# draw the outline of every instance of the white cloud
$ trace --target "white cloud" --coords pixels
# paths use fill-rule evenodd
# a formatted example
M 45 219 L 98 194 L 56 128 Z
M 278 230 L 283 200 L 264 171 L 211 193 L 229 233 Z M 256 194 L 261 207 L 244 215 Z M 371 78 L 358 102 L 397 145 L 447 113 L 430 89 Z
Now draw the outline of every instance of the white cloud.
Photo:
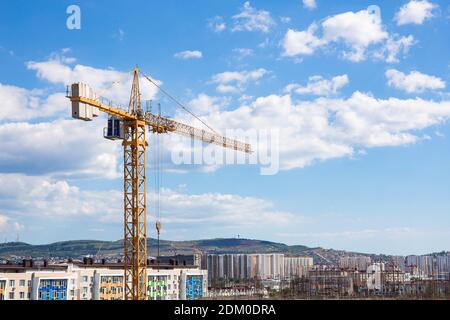
M 387 38 L 388 36 L 382 25 L 381 20 L 376 15 L 372 14 L 367 10 L 363 10 L 358 12 L 348 12 L 336 15 L 327 19 L 322 23 L 323 33 L 323 37 L 327 43 L 343 41 L 346 44 L 351 48 L 350 52 L 345 53 L 346 57 L 352 61 L 359 61 L 364 60 L 365 50 L 370 46 L 368 45 L 379 43 Z
M 2 106 L 0 109 L 0 122 L 5 120 L 14 121 L 27 120 L 33 118 L 44 118 L 65 112 L 67 112 L 67 106 L 68 102 L 63 93 L 58 93 L 47 95 L 41 90 L 31 90 L 9 85 L 0 84 L 0 101 L 2 101 Z
M 17 234 L 13 234 L 23 229 L 23 225 L 19 223 L 14 221 L 10 218 L 4 215 L 0 214 L 0 231 L 2 234 L 2 236 L 10 235 L 14 236 Z
M 421 73 L 417 71 L 413 71 L 408 74 L 399 71 L 394 69 L 388 69 L 385 74 L 388 80 L 388 85 L 395 88 L 403 90 L 409 93 L 418 93 L 422 92 L 426 90 L 433 90 L 444 89 L 446 85 L 444 81 L 437 77 Z
M 311 94 L 321 96 L 327 96 L 337 94 L 339 90 L 348 84 L 349 82 L 348 76 L 345 73 L 344 75 L 336 76 L 330 79 L 324 79 L 320 76 L 315 76 L 309 77 L 309 81 L 307 85 L 303 86 L 292 84 L 286 86 L 285 91 L 288 92 L 294 91 L 298 94 Z
M 88 84 L 95 89 L 98 94 L 112 100 L 114 103 L 127 106 L 131 89 L 132 77 L 129 72 L 122 72 L 111 69 L 101 69 L 79 64 L 72 67 L 65 57 L 52 57 L 48 60 L 39 62 L 31 61 L 27 63 L 28 69 L 36 71 L 38 77 L 43 80 L 56 84 L 69 85 L 73 83 L 80 82 Z M 154 99 L 158 91 L 157 88 L 152 85 L 147 81 L 141 81 L 141 87 L 142 99 L 147 100 Z M 162 83 L 155 79 L 160 84 Z
M 235 94 L 240 93 L 240 89 L 238 87 L 231 85 L 220 84 L 216 87 L 216 91 L 219 93 L 224 94 Z
M 381 146 L 395 146 L 413 143 L 421 139 L 418 130 L 444 122 L 450 115 L 450 106 L 448 101 L 436 102 L 419 99 L 378 99 L 368 94 L 356 92 L 349 98 L 345 99 L 320 98 L 315 100 L 293 102 L 290 95 L 260 97 L 252 102 L 247 100 L 242 106 L 231 111 L 225 111 L 224 105 L 226 101 L 200 94 L 191 104 L 207 123 L 212 124 L 223 133 L 229 128 L 250 129 L 279 129 L 281 134 L 280 145 L 280 157 L 282 169 L 287 170 L 306 166 L 318 161 L 355 155 L 362 149 Z M 71 177 L 78 176 L 115 178 L 120 176 L 118 168 L 120 164 L 120 145 L 103 139 L 102 134 L 104 122 L 98 121 L 86 122 L 67 120 L 57 120 L 41 123 L 12 123 L 0 124 L 0 166 L 3 172 L 9 172 L 50 175 L 54 177 L 66 175 Z M 267 74 L 267 70 L 261 68 L 249 71 L 220 73 L 213 76 L 212 82 L 223 86 L 229 86 L 240 91 L 249 83 L 257 81 Z M 343 75 L 338 78 L 326 79 L 315 77 L 310 79 L 310 83 L 303 87 L 295 86 L 290 89 L 300 89 L 301 94 L 308 92 L 315 94 L 335 94 L 345 83 L 347 78 Z M 72 79 L 76 69 L 51 61 L 49 68 L 46 63 L 32 66 L 41 73 L 41 77 L 56 83 Z M 195 120 L 189 118 L 189 123 L 204 127 Z M 101 86 L 105 80 L 97 80 Z M 94 71 L 93 80 L 97 79 Z
M 96 121 L 88 122 L 73 120 L 55 120 L 50 122 L 32 123 L 21 122 L 0 124 L 0 164 L 1 172 L 19 172 L 35 175 L 41 174 L 62 176 L 95 178 L 99 177 L 112 179 L 119 177 L 119 167 L 121 151 L 120 145 L 103 138 L 103 128 L 106 123 L 104 119 L 97 119 Z M 68 113 L 71 107 L 67 106 Z
M 383 48 L 374 54 L 375 57 L 384 60 L 388 63 L 399 63 L 398 55 L 401 53 L 405 56 L 409 51 L 410 47 L 415 43 L 414 37 L 412 35 L 399 37 L 398 35 L 394 35 L 389 38 Z
M 190 110 L 194 112 L 196 115 L 201 116 L 213 113 L 222 110 L 226 103 L 228 99 L 222 98 L 209 96 L 202 93 L 188 103 Z
M 412 144 L 424 138 L 419 131 L 431 126 L 441 124 L 450 118 L 450 101 L 437 102 L 420 99 L 378 99 L 369 94 L 356 92 L 349 98 L 341 99 L 319 98 L 312 101 L 293 101 L 290 95 L 279 96 L 273 95 L 262 97 L 233 110 L 214 113 L 202 118 L 208 123 L 212 123 L 219 132 L 224 132 L 228 129 L 272 129 L 279 130 L 280 136 L 279 140 L 280 168 L 286 170 L 308 166 L 316 162 L 345 157 L 352 157 L 366 149 L 377 147 L 391 147 Z M 192 125 L 202 125 L 195 120 Z M 256 141 L 251 141 L 252 145 L 257 146 Z
M 244 90 L 246 85 L 251 82 L 255 82 L 265 76 L 268 72 L 266 69 L 260 68 L 255 70 L 247 71 L 243 71 L 239 72 L 235 71 L 233 72 L 229 71 L 217 74 L 213 76 L 211 82 L 219 84 L 217 85 L 216 90 L 221 93 L 236 93 Z
M 282 43 L 284 50 L 283 55 L 291 57 L 302 55 L 311 55 L 318 49 L 334 44 L 341 44 L 350 49 L 343 52 L 341 56 L 351 61 L 358 62 L 366 59 L 366 52 L 371 45 L 383 45 L 389 37 L 388 31 L 386 32 L 381 20 L 378 16 L 366 10 L 362 10 L 358 12 L 347 12 L 326 18 L 320 25 L 313 23 L 304 31 L 297 31 L 290 28 L 286 33 Z M 321 30 L 321 35 L 318 34 Z
M 413 24 L 417 24 L 421 25 L 424 21 L 433 17 L 433 10 L 438 6 L 427 0 L 410 0 L 407 4 L 403 5 L 400 9 L 396 14 L 394 18 L 398 25 Z
M 212 193 L 200 194 L 187 194 L 168 189 L 164 189 L 162 193 L 162 201 L 164 205 L 166 221 L 168 223 L 215 225 L 220 225 L 224 227 L 249 225 L 253 226 L 257 223 L 262 223 L 267 226 L 274 225 L 281 225 L 291 223 L 297 218 L 292 213 L 275 210 L 272 202 L 259 198 L 251 197 L 247 197 L 231 194 Z
M 176 58 L 184 60 L 191 59 L 198 59 L 203 57 L 202 52 L 195 50 L 196 51 L 192 51 L 186 50 L 188 51 L 184 51 L 176 53 L 174 56 Z
M 303 6 L 308 9 L 311 10 L 317 8 L 316 0 L 303 0 Z
M 10 216 L 15 216 L 26 222 L 30 218 L 48 221 L 53 218 L 67 219 L 88 217 L 94 227 L 100 222 L 107 223 L 122 223 L 123 192 L 116 190 L 101 191 L 93 190 L 84 190 L 71 184 L 65 180 L 59 180 L 46 177 L 35 177 L 18 174 L 0 174 L 0 204 L 6 215 L 0 215 L 0 230 L 16 225 L 18 230 L 22 225 L 12 223 Z M 300 218 L 291 213 L 277 210 L 272 202 L 260 198 L 233 194 L 211 193 L 190 194 L 185 190 L 174 190 L 163 187 L 160 194 L 160 203 L 163 208 L 161 219 L 164 227 L 175 230 L 181 226 L 186 226 L 204 228 L 243 228 L 257 224 L 264 227 L 289 225 Z M 150 219 L 154 219 L 155 195 L 148 191 L 147 197 L 148 205 L 147 213 Z
M 258 10 L 252 7 L 248 1 L 244 3 L 244 4 L 239 14 L 233 16 L 234 24 L 231 30 L 234 32 L 239 31 L 260 31 L 266 33 L 270 31 L 271 27 L 275 25 L 275 23 L 272 18 L 269 12 L 264 10 Z
M 226 25 L 221 16 L 216 16 L 208 20 L 208 27 L 214 32 L 219 33 L 226 29 Z
M 118 218 L 122 201 L 123 193 L 115 190 L 105 191 L 82 190 L 66 181 L 53 179 L 45 176 L 29 176 L 21 174 L 0 174 L 0 204 L 9 215 L 15 215 L 19 217 L 41 217 L 48 220 L 51 217 L 75 217 L 90 216 L 102 221 L 114 220 Z
M 242 59 L 249 56 L 253 55 L 253 50 L 249 48 L 236 48 L 232 50 L 237 56 L 237 58 L 241 60 Z
M 291 57 L 299 55 L 309 55 L 313 54 L 318 47 L 322 46 L 324 42 L 314 35 L 317 29 L 317 25 L 313 24 L 305 31 L 298 31 L 291 29 L 288 30 L 283 40 L 284 55 Z
M 34 175 L 44 174 L 54 176 L 101 178 L 113 179 L 118 177 L 119 167 L 121 160 L 121 151 L 119 145 L 103 138 L 103 129 L 106 123 L 104 114 L 97 121 L 88 122 L 69 120 L 62 120 L 70 117 L 71 112 L 70 101 L 65 97 L 65 93 L 49 93 L 45 90 L 29 90 L 13 86 L 0 84 L 0 99 L 4 102 L 0 111 L 0 147 L 1 151 L 0 156 L 0 172 L 22 172 Z M 80 65 L 70 66 L 75 60 L 53 54 L 49 60 L 41 62 L 31 62 L 27 64 L 28 68 L 36 71 L 39 78 L 55 84 L 68 84 L 79 81 L 87 83 L 97 89 L 97 93 L 117 101 L 127 103 L 131 86 L 131 77 L 129 73 L 107 69 L 97 69 L 92 67 Z M 144 99 L 154 98 L 157 90 L 149 84 L 141 81 L 142 94 Z M 122 79 L 122 81 L 113 85 L 113 81 Z M 64 49 L 61 53 L 68 53 L 70 49 Z M 34 120 L 29 123 L 24 120 Z

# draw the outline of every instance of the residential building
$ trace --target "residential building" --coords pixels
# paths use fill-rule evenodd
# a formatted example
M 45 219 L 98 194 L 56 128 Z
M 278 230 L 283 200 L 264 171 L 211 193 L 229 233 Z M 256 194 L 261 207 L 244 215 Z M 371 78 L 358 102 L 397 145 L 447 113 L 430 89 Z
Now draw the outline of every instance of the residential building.
M 27 260 L 18 265 L 8 264 L 0 265 L 0 300 L 122 300 L 124 296 L 124 272 L 122 263 L 106 263 L 103 259 L 102 263 L 96 263 L 91 259 L 87 259 L 83 262 L 68 262 L 53 264 L 37 264 Z M 207 296 L 207 271 L 193 265 L 184 265 L 180 266 L 174 265 L 149 263 L 150 267 L 147 269 L 148 285 L 148 300 L 177 300 L 182 299 L 197 300 Z

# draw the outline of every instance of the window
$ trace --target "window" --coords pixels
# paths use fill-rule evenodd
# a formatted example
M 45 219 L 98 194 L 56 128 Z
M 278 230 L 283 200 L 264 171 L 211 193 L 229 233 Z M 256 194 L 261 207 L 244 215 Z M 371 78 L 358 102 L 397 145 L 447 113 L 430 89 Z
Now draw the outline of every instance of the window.
M 24 299 L 25 297 L 25 292 L 20 292 L 20 299 Z
M 71 279 L 71 284 L 74 285 L 75 283 L 75 279 Z
M 75 295 L 75 291 L 74 290 L 70 290 L 70 295 L 73 296 Z
M 83 282 L 87 282 L 88 280 L 88 276 L 83 276 Z
M 9 294 L 9 298 L 10 300 L 14 300 L 14 292 L 10 292 Z
M 28 287 L 31 288 L 31 280 L 28 280 L 27 283 Z
M 85 294 L 87 294 L 88 290 L 88 288 L 87 287 L 83 287 L 82 289 L 82 293 Z
M 25 285 L 25 280 L 20 280 L 19 282 L 19 286 L 22 287 L 26 286 Z
M 9 282 L 9 286 L 12 287 L 16 286 L 15 285 L 15 280 L 10 280 Z
M 29 291 L 27 294 L 27 299 L 31 299 L 31 294 Z

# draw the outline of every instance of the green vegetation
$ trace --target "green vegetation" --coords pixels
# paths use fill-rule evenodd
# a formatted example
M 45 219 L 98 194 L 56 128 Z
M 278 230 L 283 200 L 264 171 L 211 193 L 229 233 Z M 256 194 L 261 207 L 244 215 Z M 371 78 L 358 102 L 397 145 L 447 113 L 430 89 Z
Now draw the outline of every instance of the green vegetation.
M 42 245 L 32 245 L 25 243 L 15 242 L 0 244 L 0 258 L 6 259 L 19 256 L 20 257 L 45 258 L 57 257 L 66 258 L 79 258 L 83 256 L 89 255 L 106 257 L 111 256 L 121 256 L 123 249 L 123 240 L 113 241 L 81 240 L 74 240 Z M 231 238 L 229 239 L 210 239 L 190 241 L 173 241 L 161 240 L 160 245 L 161 255 L 186 254 L 190 254 L 194 252 L 215 253 L 219 254 L 226 253 L 273 253 L 302 254 L 308 247 L 299 245 L 293 246 L 268 241 Z M 154 239 L 148 239 L 149 255 L 155 255 L 157 241 Z

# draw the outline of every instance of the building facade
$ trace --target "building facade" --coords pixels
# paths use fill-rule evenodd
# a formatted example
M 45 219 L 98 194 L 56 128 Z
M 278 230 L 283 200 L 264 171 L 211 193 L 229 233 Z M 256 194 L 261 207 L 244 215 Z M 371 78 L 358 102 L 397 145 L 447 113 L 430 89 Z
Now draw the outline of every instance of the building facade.
M 123 264 L 88 264 L 66 263 L 42 266 L 24 265 L 0 265 L 0 300 L 124 300 L 124 279 Z M 161 265 L 156 268 L 148 268 L 147 272 L 148 280 L 147 286 L 148 300 L 197 300 L 207 297 L 208 290 L 207 283 L 207 271 L 195 266 L 175 266 Z
M 313 257 L 284 257 L 284 270 L 283 277 L 288 280 L 295 278 L 299 278 L 307 275 L 309 269 L 313 267 Z
M 345 269 L 352 269 L 360 271 L 365 271 L 367 268 L 371 263 L 372 262 L 370 257 L 364 256 L 346 256 L 344 257 L 340 257 L 339 260 L 339 267 Z
M 283 254 L 209 254 L 203 257 L 202 262 L 202 267 L 208 270 L 209 281 L 213 281 L 221 279 L 236 280 L 250 280 L 254 279 L 265 280 L 281 280 L 286 278 L 299 277 L 306 274 L 307 269 L 313 266 L 313 258 L 309 257 L 287 257 Z

